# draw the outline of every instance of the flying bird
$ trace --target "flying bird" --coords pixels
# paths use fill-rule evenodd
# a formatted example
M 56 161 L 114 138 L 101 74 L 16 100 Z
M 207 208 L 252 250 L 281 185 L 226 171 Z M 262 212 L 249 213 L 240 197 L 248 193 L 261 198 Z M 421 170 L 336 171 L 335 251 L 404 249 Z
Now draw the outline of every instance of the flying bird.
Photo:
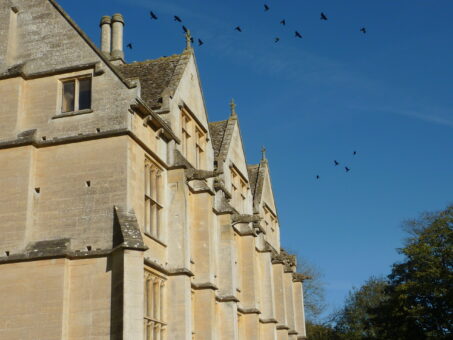
M 276 37 L 274 42 L 276 43 L 280 41 L 280 38 L 278 37 Z
M 150 15 L 151 19 L 157 20 L 158 18 L 156 14 L 152 11 L 150 11 Z
M 286 24 L 286 20 L 284 19 L 280 21 L 280 24 L 285 26 Z
M 182 19 L 179 17 L 175 15 L 174 17 L 174 21 L 181 22 L 182 22 Z
M 239 32 L 242 32 L 242 30 L 240 26 L 236 26 L 238 27 L 235 27 L 235 30 Z
M 364 35 L 365 34 L 367 33 L 367 29 L 364 27 L 363 26 L 360 30 L 360 33 L 361 31 Z
M 182 28 L 185 33 L 188 33 L 188 30 L 183 24 Z
M 302 35 L 297 31 L 295 31 L 295 37 L 300 38 L 302 38 Z
M 337 167 L 340 163 L 336 160 L 334 160 L 335 167 L 336 165 Z
M 130 49 L 133 49 L 133 47 L 131 43 L 128 43 L 126 47 Z
M 324 21 L 328 20 L 327 16 L 322 12 L 321 11 L 320 18 L 322 20 L 326 20 Z
M 346 167 L 345 168 L 346 172 L 349 172 L 350 170 L 350 168 Z
M 264 8 L 266 12 L 267 11 L 270 9 L 268 5 L 266 4 L 264 4 Z
M 201 46 L 205 43 L 200 39 L 198 39 L 198 45 Z
M 320 178 L 319 174 L 318 176 L 317 174 L 316 179 L 318 179 L 319 181 Z
M 357 153 L 357 151 L 353 151 L 353 152 L 354 157 Z

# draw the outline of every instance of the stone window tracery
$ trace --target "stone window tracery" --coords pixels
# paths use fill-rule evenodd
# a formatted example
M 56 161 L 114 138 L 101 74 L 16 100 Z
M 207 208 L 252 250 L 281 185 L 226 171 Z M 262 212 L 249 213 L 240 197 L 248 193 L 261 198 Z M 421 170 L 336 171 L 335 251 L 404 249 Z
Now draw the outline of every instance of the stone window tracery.
M 144 340 L 162 340 L 166 339 L 166 328 L 167 324 L 165 321 L 165 279 L 148 271 L 145 271 L 144 284 Z
M 153 237 L 160 239 L 162 235 L 162 214 L 163 208 L 162 185 L 162 177 L 161 170 L 153 163 L 148 159 L 145 160 L 145 195 L 144 199 L 145 201 L 144 224 L 144 231 Z

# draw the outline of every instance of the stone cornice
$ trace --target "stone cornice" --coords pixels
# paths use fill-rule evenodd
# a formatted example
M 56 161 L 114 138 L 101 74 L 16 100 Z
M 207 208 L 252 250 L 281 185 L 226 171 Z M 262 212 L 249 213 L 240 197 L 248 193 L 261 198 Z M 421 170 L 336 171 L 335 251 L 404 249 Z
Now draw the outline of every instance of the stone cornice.
M 265 319 L 259 318 L 259 322 L 263 324 L 271 324 L 269 323 L 277 324 L 278 322 L 277 320 L 273 318 Z
M 261 311 L 259 309 L 255 308 L 243 308 L 239 307 L 237 308 L 238 312 L 239 312 L 243 314 L 261 314 Z
M 146 265 L 157 270 L 162 273 L 168 276 L 186 276 L 191 277 L 195 276 L 193 272 L 187 268 L 166 268 L 161 265 L 155 261 L 152 260 L 148 258 L 145 258 L 144 261 L 145 265 Z
M 191 283 L 191 287 L 195 290 L 204 290 L 208 289 L 213 290 L 218 290 L 218 287 L 214 284 L 210 282 L 206 282 L 204 283 Z
M 216 296 L 216 301 L 221 302 L 233 302 L 237 303 L 241 301 L 236 297 L 232 295 L 228 295 L 230 296 Z

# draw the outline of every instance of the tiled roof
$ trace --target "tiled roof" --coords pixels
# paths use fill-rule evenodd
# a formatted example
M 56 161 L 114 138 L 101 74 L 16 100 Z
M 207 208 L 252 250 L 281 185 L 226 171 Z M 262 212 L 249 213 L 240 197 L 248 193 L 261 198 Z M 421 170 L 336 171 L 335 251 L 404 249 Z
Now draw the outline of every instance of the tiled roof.
M 217 158 L 220 152 L 220 151 L 228 122 L 228 120 L 223 120 L 225 121 L 211 122 L 209 124 L 209 129 L 215 157 Z
M 173 95 L 180 81 L 186 66 L 192 53 L 186 49 L 182 54 L 175 55 L 167 57 L 122 65 L 117 66 L 118 71 L 127 79 L 139 78 L 141 89 L 141 98 L 153 109 L 161 108 L 163 94 L 164 90 L 169 89 L 168 95 Z

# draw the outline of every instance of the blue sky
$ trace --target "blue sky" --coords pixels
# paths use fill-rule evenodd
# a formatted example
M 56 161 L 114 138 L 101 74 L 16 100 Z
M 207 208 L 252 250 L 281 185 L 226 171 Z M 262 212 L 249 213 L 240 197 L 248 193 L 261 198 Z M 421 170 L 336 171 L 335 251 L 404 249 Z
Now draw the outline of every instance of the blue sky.
M 404 235 L 400 227 L 402 221 L 416 216 L 423 211 L 440 209 L 453 202 L 453 66 L 453 24 L 450 17 L 453 12 L 453 2 L 449 0 L 341 0 L 267 0 L 263 1 L 175 0 L 60 0 L 59 2 L 93 40 L 99 42 L 99 21 L 101 16 L 120 12 L 126 17 L 125 43 L 132 43 L 135 49 L 126 52 L 127 61 L 138 61 L 181 52 L 185 43 L 180 25 L 172 20 L 173 15 L 179 15 L 195 36 L 206 43 L 196 51 L 210 121 L 225 119 L 229 111 L 228 102 L 235 97 L 249 163 L 259 162 L 261 145 L 266 145 L 280 218 L 283 246 L 294 251 L 318 267 L 324 274 L 329 311 L 340 306 L 351 287 L 361 285 L 369 276 L 389 273 L 391 264 L 399 259 L 395 249 L 401 246 Z M 153 10 L 159 17 L 159 21 L 150 21 L 148 11 Z M 321 10 L 330 18 L 327 22 L 318 20 Z M 243 28 L 243 34 L 232 30 L 237 24 Z M 368 29 L 366 36 L 358 31 L 363 25 Z M 303 39 L 294 38 L 295 29 L 303 35 Z M 336 168 L 332 165 L 335 158 L 342 164 Z M 270 5 L 270 11 L 264 12 L 263 3 Z M 279 24 L 284 17 L 287 22 L 286 28 Z M 345 174 L 344 164 L 352 169 Z M 273 43 L 277 35 L 282 41 Z

